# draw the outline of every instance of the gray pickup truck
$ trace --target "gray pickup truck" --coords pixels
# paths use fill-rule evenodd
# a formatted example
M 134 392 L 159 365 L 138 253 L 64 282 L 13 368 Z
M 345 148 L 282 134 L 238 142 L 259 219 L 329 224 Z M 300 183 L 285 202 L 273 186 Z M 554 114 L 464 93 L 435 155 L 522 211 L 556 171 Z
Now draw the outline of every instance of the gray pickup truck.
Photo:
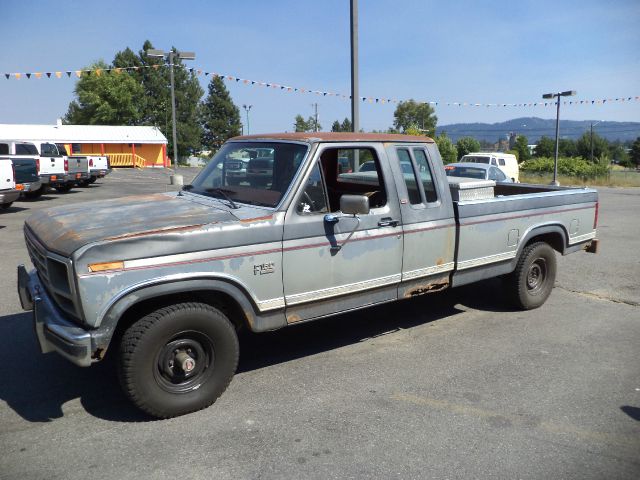
M 394 135 L 319 133 L 235 137 L 226 143 L 192 183 L 179 192 L 145 195 L 49 209 L 30 216 L 24 226 L 25 239 L 34 270 L 18 266 L 18 292 L 24 310 L 34 310 L 35 330 L 42 352 L 55 351 L 81 367 L 103 360 L 107 351 L 115 357 L 124 392 L 135 404 L 150 415 L 165 418 L 191 412 L 211 405 L 227 387 L 235 372 L 239 356 L 238 329 L 261 332 L 499 276 L 505 278 L 505 293 L 519 309 L 540 307 L 552 291 L 556 270 L 555 251 L 563 255 L 581 250 L 595 252 L 598 196 L 594 189 L 507 184 L 446 177 L 436 144 L 430 138 Z M 273 154 L 272 178 L 257 185 L 240 184 L 227 175 L 225 160 L 240 151 L 267 149 Z M 373 162 L 374 168 L 358 169 L 365 162 Z

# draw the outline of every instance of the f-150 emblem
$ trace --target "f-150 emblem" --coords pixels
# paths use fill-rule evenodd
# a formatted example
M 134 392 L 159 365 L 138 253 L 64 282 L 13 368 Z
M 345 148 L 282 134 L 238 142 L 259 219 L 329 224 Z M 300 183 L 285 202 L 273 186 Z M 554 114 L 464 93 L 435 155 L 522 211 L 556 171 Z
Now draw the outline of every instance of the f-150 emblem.
M 254 275 L 262 275 L 267 274 L 274 273 L 275 269 L 275 265 L 274 262 L 270 262 L 258 265 L 254 265 Z

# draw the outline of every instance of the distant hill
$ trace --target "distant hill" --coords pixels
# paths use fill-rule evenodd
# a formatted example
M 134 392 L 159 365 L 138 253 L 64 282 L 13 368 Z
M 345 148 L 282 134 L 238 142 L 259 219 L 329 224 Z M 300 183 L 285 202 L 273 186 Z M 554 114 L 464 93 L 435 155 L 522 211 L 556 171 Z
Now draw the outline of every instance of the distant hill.
M 530 145 L 536 143 L 541 136 L 555 138 L 555 119 L 544 119 L 533 117 L 523 117 L 499 123 L 490 124 L 484 123 L 462 123 L 438 126 L 436 130 L 437 135 L 444 131 L 454 142 L 462 137 L 469 136 L 490 142 L 497 142 L 499 138 L 504 138 L 511 132 L 527 136 Z M 598 123 L 594 120 L 594 133 L 611 141 L 619 140 L 623 141 L 634 140 L 640 136 L 640 122 L 621 122 L 605 121 Z M 560 138 L 567 138 L 575 140 L 590 130 L 591 121 L 560 120 Z

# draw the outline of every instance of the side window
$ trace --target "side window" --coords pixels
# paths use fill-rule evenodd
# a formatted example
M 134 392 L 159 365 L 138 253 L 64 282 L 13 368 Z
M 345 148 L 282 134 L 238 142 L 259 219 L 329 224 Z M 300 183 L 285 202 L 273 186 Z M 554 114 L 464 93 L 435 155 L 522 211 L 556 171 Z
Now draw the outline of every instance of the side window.
M 501 158 L 498 161 L 500 166 L 505 166 L 505 159 Z
M 374 149 L 365 148 L 328 148 L 321 153 L 320 163 L 328 197 L 328 211 L 337 212 L 340 208 L 340 199 L 343 194 L 364 195 L 368 197 L 371 208 L 378 208 L 386 205 L 387 199 L 379 161 Z
M 422 203 L 422 200 L 418 186 L 418 180 L 412 164 L 409 152 L 407 149 L 398 149 L 397 154 L 399 163 L 407 189 L 410 203 L 413 205 Z
M 496 181 L 499 182 L 504 182 L 507 178 L 505 174 L 501 170 L 496 168 Z
M 302 214 L 324 213 L 328 212 L 324 186 L 320 169 L 317 163 L 313 168 L 305 186 L 301 197 L 297 206 L 297 213 Z
M 491 165 L 497 165 L 496 159 L 494 158 L 492 158 L 491 161 Z
M 418 168 L 427 202 L 430 203 L 438 200 L 432 174 L 425 151 L 419 148 L 414 148 L 413 152 L 417 168 Z
M 498 169 L 493 167 L 492 167 L 489 169 L 488 178 L 490 180 L 498 181 L 498 174 L 497 176 Z
M 9 145 L 6 143 L 0 143 L 0 154 L 3 155 L 8 155 L 9 153 Z

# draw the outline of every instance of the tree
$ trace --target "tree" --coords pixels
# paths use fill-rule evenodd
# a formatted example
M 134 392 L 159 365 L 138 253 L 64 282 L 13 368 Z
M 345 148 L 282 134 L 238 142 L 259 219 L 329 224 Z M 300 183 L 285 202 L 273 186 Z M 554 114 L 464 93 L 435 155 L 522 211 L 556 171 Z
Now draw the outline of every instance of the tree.
M 534 151 L 534 157 L 545 157 L 550 158 L 555 156 L 555 140 L 545 136 L 542 136 L 538 141 Z
M 640 166 L 640 137 L 638 137 L 633 143 L 631 147 L 630 158 L 632 162 L 636 165 L 636 167 Z
M 309 129 L 309 125 L 299 113 L 295 118 L 294 129 L 295 127 L 295 132 L 307 132 Z
M 481 151 L 481 145 L 479 141 L 471 137 L 462 137 L 456 142 L 457 156 L 459 160 L 465 155 L 469 154 L 469 153 Z
M 232 100 L 223 80 L 219 76 L 214 76 L 211 80 L 208 86 L 208 94 L 200 108 L 200 119 L 203 129 L 203 134 L 202 141 L 203 145 L 216 152 L 226 140 L 241 133 L 240 114 L 239 110 Z
M 435 137 L 435 141 L 438 147 L 442 160 L 444 164 L 451 163 L 457 161 L 457 151 L 455 146 L 451 140 L 447 135 L 446 132 L 442 132 L 439 136 Z
M 337 119 L 332 125 L 331 131 L 334 132 L 352 132 L 352 129 L 353 130 L 351 121 L 347 118 L 345 118 L 341 124 Z
M 514 149 L 517 153 L 517 158 L 519 162 L 528 160 L 531 156 L 528 145 L 528 140 L 526 136 L 522 135 L 518 135 L 514 144 Z
M 434 136 L 437 122 L 437 118 L 432 107 L 426 103 L 419 103 L 412 99 L 399 103 L 394 113 L 394 128 L 404 133 L 409 127 L 419 128 L 425 135 Z
M 83 74 L 77 82 L 74 91 L 76 98 L 70 103 L 65 119 L 66 123 L 74 124 L 97 125 L 138 125 L 142 115 L 142 108 L 143 89 L 135 79 L 127 74 L 108 73 L 105 71 L 111 67 L 101 60 L 84 69 L 92 72 L 88 75 Z
M 564 157 L 573 157 L 577 156 L 576 142 L 570 139 L 563 138 L 559 139 L 559 144 L 558 148 L 559 152 L 559 156 Z M 554 157 L 555 155 L 555 142 L 554 144 Z
M 592 137 L 590 130 L 584 133 L 576 142 L 576 150 L 578 155 L 587 160 L 596 159 L 604 155 L 609 156 L 609 142 L 605 139 L 594 132 Z M 593 147 L 593 155 L 591 155 Z

